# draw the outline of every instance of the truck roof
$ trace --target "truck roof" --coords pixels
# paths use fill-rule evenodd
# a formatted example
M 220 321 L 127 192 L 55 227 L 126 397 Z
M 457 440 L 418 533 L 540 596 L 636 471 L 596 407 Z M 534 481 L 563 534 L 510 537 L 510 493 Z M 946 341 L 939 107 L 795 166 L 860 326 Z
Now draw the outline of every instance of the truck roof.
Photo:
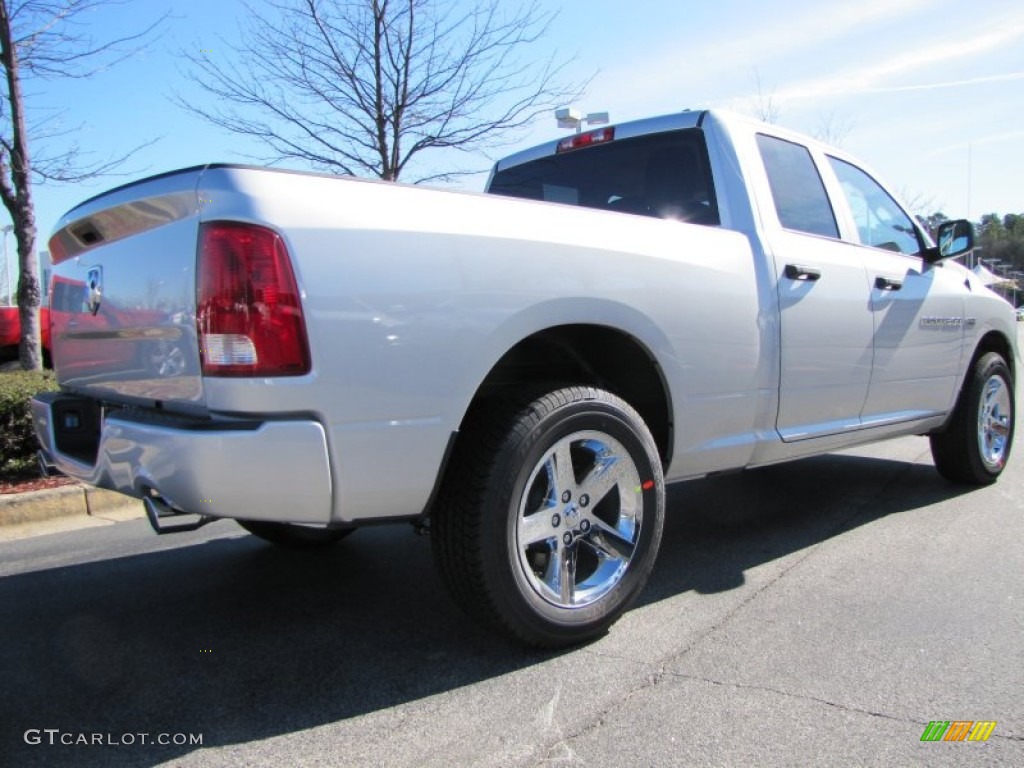
M 602 127 L 596 130 L 614 129 L 616 139 L 630 138 L 647 134 L 689 128 L 699 127 L 710 110 L 686 110 L 681 112 L 648 118 Z M 498 171 L 540 158 L 556 154 L 558 144 L 567 137 L 563 136 L 502 158 L 495 163 L 494 171 Z

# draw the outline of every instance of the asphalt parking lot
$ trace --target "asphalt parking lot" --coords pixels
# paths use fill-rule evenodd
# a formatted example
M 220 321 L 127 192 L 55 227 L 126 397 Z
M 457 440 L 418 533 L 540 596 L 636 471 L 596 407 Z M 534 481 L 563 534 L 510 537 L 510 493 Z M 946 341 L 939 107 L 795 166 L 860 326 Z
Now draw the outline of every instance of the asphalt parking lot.
M 1020 449 L 998 485 L 966 493 L 937 477 L 922 439 L 905 439 L 790 465 L 677 486 L 670 492 L 668 522 L 658 567 L 641 601 L 600 641 L 561 654 L 524 651 L 478 630 L 452 606 L 433 571 L 428 540 L 403 527 L 365 528 L 326 553 L 298 553 L 274 549 L 224 521 L 192 534 L 157 537 L 139 520 L 0 543 L 0 680 L 0 765 L 662 766 L 699 765 L 1023 765 L 1024 756 L 1024 454 Z M 927 724 L 936 721 L 996 721 L 986 742 L 921 742 Z

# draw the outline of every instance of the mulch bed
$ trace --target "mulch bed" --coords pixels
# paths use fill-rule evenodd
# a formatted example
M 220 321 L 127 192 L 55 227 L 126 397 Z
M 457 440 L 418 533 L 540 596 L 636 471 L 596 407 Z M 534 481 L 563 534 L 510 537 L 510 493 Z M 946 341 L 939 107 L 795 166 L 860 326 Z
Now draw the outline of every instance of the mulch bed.
M 74 479 L 66 477 L 52 477 L 48 478 L 36 477 L 31 477 L 22 479 L 8 480 L 0 480 L 0 495 L 13 494 L 54 488 L 76 484 Z

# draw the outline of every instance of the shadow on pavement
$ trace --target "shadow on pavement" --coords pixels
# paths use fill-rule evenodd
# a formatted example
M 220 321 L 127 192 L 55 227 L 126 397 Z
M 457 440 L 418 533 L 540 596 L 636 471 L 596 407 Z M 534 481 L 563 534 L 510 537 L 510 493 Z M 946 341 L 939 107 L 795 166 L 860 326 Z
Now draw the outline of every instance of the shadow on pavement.
M 180 548 L 0 578 L 0 678 L 4 682 L 0 708 L 0 765 L 153 765 L 195 750 L 189 746 L 34 746 L 24 743 L 25 730 L 55 728 L 70 734 L 203 733 L 203 747 L 244 743 L 303 730 L 429 697 L 543 662 L 558 654 L 521 650 L 478 630 L 450 604 L 433 569 L 428 541 L 403 526 L 361 530 L 331 550 L 303 554 L 277 549 L 249 536 L 213 540 Z M 659 563 L 641 602 L 650 603 L 693 590 L 703 594 L 742 586 L 746 570 L 814 545 L 879 518 L 948 499 L 961 491 L 941 481 L 930 466 L 847 456 L 827 456 L 781 467 L 693 482 L 670 489 L 668 517 Z
M 705 595 L 742 586 L 745 570 L 817 544 L 891 514 L 923 508 L 969 492 L 969 488 L 952 485 L 941 478 L 932 465 L 837 454 L 811 458 L 792 463 L 673 485 L 668 490 L 666 525 L 655 573 L 639 602 L 645 605 L 692 589 Z

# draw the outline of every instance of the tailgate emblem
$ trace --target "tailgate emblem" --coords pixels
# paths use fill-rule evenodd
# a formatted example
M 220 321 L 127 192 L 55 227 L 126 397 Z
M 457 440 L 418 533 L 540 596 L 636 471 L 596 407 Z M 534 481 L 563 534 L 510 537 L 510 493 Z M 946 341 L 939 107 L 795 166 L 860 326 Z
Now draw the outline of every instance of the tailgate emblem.
M 99 310 L 103 291 L 103 272 L 101 266 L 92 266 L 87 273 L 87 285 L 88 289 L 87 302 L 87 307 L 94 317 Z

